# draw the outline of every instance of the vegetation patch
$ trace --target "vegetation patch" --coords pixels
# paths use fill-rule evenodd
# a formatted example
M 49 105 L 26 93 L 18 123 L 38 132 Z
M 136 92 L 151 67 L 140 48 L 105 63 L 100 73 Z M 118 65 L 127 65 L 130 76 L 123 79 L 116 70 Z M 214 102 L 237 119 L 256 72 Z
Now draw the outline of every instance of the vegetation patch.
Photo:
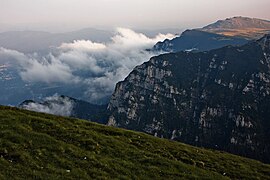
M 153 137 L 146 134 L 101 125 L 83 120 L 62 117 L 39 113 L 8 107 L 0 106 L 0 179 L 106 179 L 203 179 L 270 179 L 270 166 L 257 161 L 217 151 L 198 148 L 172 141 Z

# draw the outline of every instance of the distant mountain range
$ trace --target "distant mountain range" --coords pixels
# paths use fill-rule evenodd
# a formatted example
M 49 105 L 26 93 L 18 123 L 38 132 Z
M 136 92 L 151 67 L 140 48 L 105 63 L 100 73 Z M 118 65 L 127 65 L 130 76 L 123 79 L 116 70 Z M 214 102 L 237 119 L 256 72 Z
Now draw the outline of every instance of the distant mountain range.
M 266 35 L 261 39 L 242 46 L 228 46 L 218 49 L 202 52 L 182 52 L 166 54 L 151 58 L 150 61 L 138 66 L 128 75 L 124 81 L 118 83 L 109 104 L 109 108 L 111 114 L 108 125 L 146 132 L 155 136 L 167 138 L 183 142 L 194 145 L 223 150 L 237 154 L 258 159 L 265 162 L 270 162 L 270 148 L 269 133 L 270 125 L 269 121 L 270 115 L 270 35 Z
M 41 53 L 45 54 L 54 48 L 59 47 L 63 43 L 70 43 L 76 40 L 90 40 L 93 42 L 105 43 L 110 41 L 114 34 L 113 30 L 102 30 L 91 28 L 87 28 L 79 30 L 70 32 L 62 33 L 53 33 L 42 31 L 9 31 L 0 33 L 0 47 L 5 47 L 3 48 L 15 50 L 25 53 Z M 161 33 L 167 34 L 168 33 L 178 33 L 182 30 L 176 29 L 165 29 L 149 30 L 139 29 L 135 31 L 145 34 L 150 37 L 154 37 Z
M 105 42 L 109 41 L 113 34 L 112 32 L 90 28 L 86 28 L 88 29 L 84 29 L 76 31 L 64 33 L 53 33 L 38 31 L 12 31 L 0 33 L 0 46 L 5 48 L 19 51 L 25 53 L 34 53 L 34 52 L 47 54 L 50 49 L 60 46 L 64 42 L 72 42 L 75 40 L 91 40 L 95 42 Z
M 242 45 L 253 39 L 257 39 L 261 38 L 264 34 L 270 33 L 270 21 L 252 18 L 242 17 L 235 17 L 233 18 L 228 18 L 224 20 L 220 20 L 212 24 L 206 26 L 202 28 L 184 31 L 181 35 L 171 40 L 166 40 L 162 42 L 158 42 L 153 48 L 154 51 L 174 52 L 183 51 L 205 51 L 220 48 L 229 45 Z

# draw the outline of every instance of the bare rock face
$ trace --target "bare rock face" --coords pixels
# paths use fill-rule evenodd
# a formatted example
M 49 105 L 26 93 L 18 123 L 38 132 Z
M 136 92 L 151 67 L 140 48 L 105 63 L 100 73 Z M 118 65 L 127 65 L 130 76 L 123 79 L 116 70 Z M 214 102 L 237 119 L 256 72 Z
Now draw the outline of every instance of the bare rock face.
M 207 52 L 200 52 L 196 53 L 188 52 L 171 53 L 154 57 L 149 61 L 135 68 L 124 81 L 120 82 L 116 85 L 115 91 L 110 101 L 108 108 L 111 114 L 108 125 L 120 127 L 145 132 L 156 136 L 175 140 L 194 145 L 217 149 L 261 160 L 265 162 L 270 162 L 270 58 L 270 36 L 268 35 L 259 40 L 240 47 L 235 47 L 229 46 Z

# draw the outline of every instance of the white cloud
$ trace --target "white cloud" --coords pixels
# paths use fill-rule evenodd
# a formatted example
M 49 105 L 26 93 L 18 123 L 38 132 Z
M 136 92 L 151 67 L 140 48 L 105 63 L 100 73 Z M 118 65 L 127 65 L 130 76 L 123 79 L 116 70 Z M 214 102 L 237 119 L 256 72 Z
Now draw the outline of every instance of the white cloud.
M 170 39 L 174 38 L 175 36 L 171 34 L 159 34 L 154 38 L 149 38 L 145 35 L 141 33 L 137 33 L 130 29 L 122 28 L 117 28 L 117 30 L 118 34 L 113 37 L 112 38 L 112 42 L 111 46 L 116 49 L 123 51 L 130 50 L 130 49 L 135 50 L 144 50 L 145 48 L 149 48 L 159 41 L 161 41 L 167 38 Z
M 90 52 L 104 49 L 107 47 L 103 44 L 99 43 L 95 43 L 89 40 L 76 40 L 72 43 L 63 43 L 60 47 L 60 49 L 65 50 L 73 50 L 84 51 L 88 51 Z
M 56 94 L 56 95 L 49 97 L 45 98 L 45 100 L 43 100 L 47 103 L 31 102 L 23 105 L 22 108 L 25 109 L 32 111 L 40 112 L 57 115 L 64 116 L 70 116 L 72 115 L 72 111 L 74 106 L 72 100 L 71 102 L 68 98 L 62 97 L 61 97 Z
M 73 83 L 85 86 L 87 89 L 84 94 L 89 99 L 84 99 L 91 102 L 95 102 L 102 98 L 109 96 L 112 92 L 116 83 L 121 80 L 123 80 L 134 67 L 144 62 L 149 60 L 152 55 L 157 55 L 145 49 L 150 48 L 157 42 L 169 38 L 173 38 L 174 36 L 170 34 L 165 35 L 161 34 L 154 38 L 149 38 L 143 34 L 135 32 L 129 29 L 118 28 L 115 36 L 111 38 L 111 42 L 105 44 L 93 42 L 89 40 L 78 40 L 71 43 L 63 43 L 54 54 L 50 54 L 44 57 L 40 57 L 36 54 L 26 55 L 19 52 L 0 48 L 0 55 L 11 56 L 21 66 L 20 74 L 23 80 L 31 82 L 59 83 L 68 84 Z
M 23 80 L 33 82 L 44 82 L 48 83 L 55 82 L 60 82 L 67 83 L 76 82 L 77 78 L 73 76 L 71 68 L 65 64 L 64 64 L 58 59 L 53 56 L 50 56 L 50 59 L 45 59 L 41 62 L 35 59 L 31 59 L 28 63 L 28 67 L 24 67 L 23 71 L 19 72 Z

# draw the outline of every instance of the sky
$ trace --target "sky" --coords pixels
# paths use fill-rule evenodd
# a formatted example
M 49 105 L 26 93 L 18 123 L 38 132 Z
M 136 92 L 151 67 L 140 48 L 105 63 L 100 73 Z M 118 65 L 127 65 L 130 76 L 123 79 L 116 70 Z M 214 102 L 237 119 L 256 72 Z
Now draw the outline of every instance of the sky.
M 107 28 L 122 27 L 147 29 L 162 28 L 193 28 L 202 26 L 213 22 L 219 19 L 224 19 L 228 17 L 241 16 L 255 17 L 270 20 L 269 6 L 270 8 L 270 0 L 0 0 L 0 26 L 4 27 L 9 26 L 18 27 L 22 26 L 46 28 L 72 28 L 96 27 Z

